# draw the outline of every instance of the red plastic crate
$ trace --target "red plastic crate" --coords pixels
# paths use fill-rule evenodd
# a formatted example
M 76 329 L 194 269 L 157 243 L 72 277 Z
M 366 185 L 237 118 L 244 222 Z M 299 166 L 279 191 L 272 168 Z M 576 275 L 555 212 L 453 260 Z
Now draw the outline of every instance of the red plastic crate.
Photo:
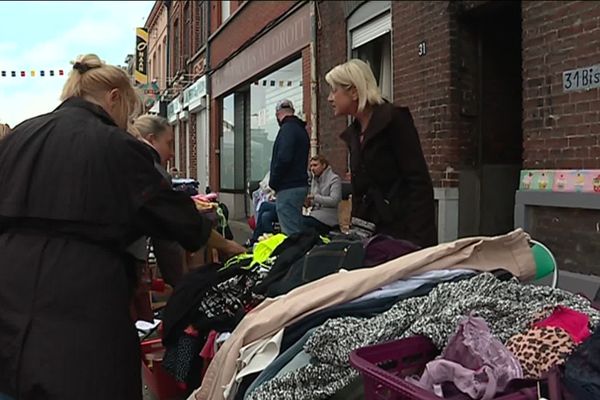
M 146 341 L 141 343 L 142 363 L 142 372 L 145 383 L 154 396 L 161 400 L 174 400 L 183 398 L 185 395 L 185 391 L 177 382 L 174 378 L 163 369 L 161 364 L 163 356 L 165 350 L 163 346 L 160 338 Z
M 359 371 L 363 379 L 366 400 L 440 400 L 440 397 L 405 380 L 406 376 L 420 375 L 428 362 L 432 360 L 440 353 L 428 338 L 419 336 L 409 338 L 357 349 L 350 354 L 350 364 Z M 529 400 L 531 396 L 521 392 L 496 397 L 497 400 Z M 459 395 L 446 398 L 446 400 L 457 400 L 470 399 L 469 395 Z

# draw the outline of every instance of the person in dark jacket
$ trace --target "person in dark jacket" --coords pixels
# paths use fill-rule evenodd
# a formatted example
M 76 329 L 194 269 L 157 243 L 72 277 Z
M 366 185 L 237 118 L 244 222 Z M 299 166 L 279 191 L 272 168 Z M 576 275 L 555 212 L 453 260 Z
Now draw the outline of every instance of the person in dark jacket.
M 139 117 L 134 121 L 133 126 L 135 133 L 139 134 L 141 139 L 147 146 L 153 157 L 155 167 L 167 181 L 171 184 L 172 179 L 166 170 L 167 162 L 173 158 L 174 134 L 173 130 L 166 119 L 158 116 L 150 115 L 144 115 Z M 166 240 L 158 238 L 151 239 L 157 265 L 164 280 L 168 284 L 174 287 L 177 285 L 183 276 L 185 251 L 176 241 Z
M 138 100 L 127 74 L 120 68 L 104 64 L 96 55 L 85 55 L 75 62 L 61 94 L 62 104 L 52 112 L 21 122 L 0 144 L 0 329 L 0 393 L 18 399 L 36 400 L 49 399 L 73 400 L 86 399 L 138 400 L 142 398 L 139 339 L 128 310 L 135 283 L 135 261 L 126 249 L 140 237 L 145 235 L 178 241 L 185 248 L 194 252 L 207 243 L 230 255 L 243 252 L 244 248 L 219 236 L 197 211 L 192 200 L 184 194 L 173 191 L 154 166 L 151 155 L 141 142 L 124 130 Z
M 294 115 L 295 111 L 291 101 L 286 99 L 278 102 L 276 108 L 276 116 L 280 125 L 280 129 L 274 144 L 270 170 L 270 178 L 269 185 L 276 193 L 276 208 L 279 222 L 283 233 L 289 236 L 303 231 L 302 216 L 302 208 L 308 192 L 308 171 L 309 139 L 305 122 Z
M 427 165 L 420 144 L 419 136 L 408 108 L 394 106 L 383 99 L 369 65 L 359 59 L 353 59 L 332 69 L 325 77 L 331 89 L 328 99 L 333 107 L 336 116 L 352 116 L 354 120 L 341 136 L 347 145 L 350 153 L 352 192 L 352 224 L 373 232 L 387 234 L 395 238 L 408 240 L 422 247 L 437 245 L 437 231 L 435 219 L 433 188 Z

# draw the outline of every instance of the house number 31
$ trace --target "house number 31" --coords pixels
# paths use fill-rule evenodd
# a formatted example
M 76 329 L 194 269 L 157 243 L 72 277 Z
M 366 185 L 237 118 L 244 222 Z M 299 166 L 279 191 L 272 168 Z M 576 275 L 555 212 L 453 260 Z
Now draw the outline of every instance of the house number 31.
M 427 49 L 426 42 L 424 41 L 420 43 L 419 42 L 418 49 L 418 55 L 421 57 L 427 54 Z

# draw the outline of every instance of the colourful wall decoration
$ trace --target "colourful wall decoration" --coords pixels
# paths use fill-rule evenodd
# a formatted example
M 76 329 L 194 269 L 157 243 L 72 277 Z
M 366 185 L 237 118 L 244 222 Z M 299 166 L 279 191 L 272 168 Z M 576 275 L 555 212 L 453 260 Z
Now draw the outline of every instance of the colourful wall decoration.
M 526 190 L 565 192 L 600 193 L 600 170 L 521 170 L 520 190 Z
M 522 170 L 521 173 L 520 189 L 525 190 L 552 191 L 554 180 L 554 172 L 550 170 Z

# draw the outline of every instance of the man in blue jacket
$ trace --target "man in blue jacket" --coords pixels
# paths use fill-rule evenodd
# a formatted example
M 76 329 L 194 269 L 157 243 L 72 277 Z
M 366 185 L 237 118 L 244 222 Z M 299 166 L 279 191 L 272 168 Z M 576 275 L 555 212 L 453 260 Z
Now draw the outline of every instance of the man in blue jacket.
M 276 108 L 276 115 L 280 128 L 274 144 L 270 170 L 270 180 L 269 185 L 276 193 L 276 209 L 282 232 L 288 236 L 302 231 L 302 208 L 308 192 L 308 172 L 309 138 L 306 128 L 306 123 L 296 116 L 292 101 L 285 99 L 278 102 Z

